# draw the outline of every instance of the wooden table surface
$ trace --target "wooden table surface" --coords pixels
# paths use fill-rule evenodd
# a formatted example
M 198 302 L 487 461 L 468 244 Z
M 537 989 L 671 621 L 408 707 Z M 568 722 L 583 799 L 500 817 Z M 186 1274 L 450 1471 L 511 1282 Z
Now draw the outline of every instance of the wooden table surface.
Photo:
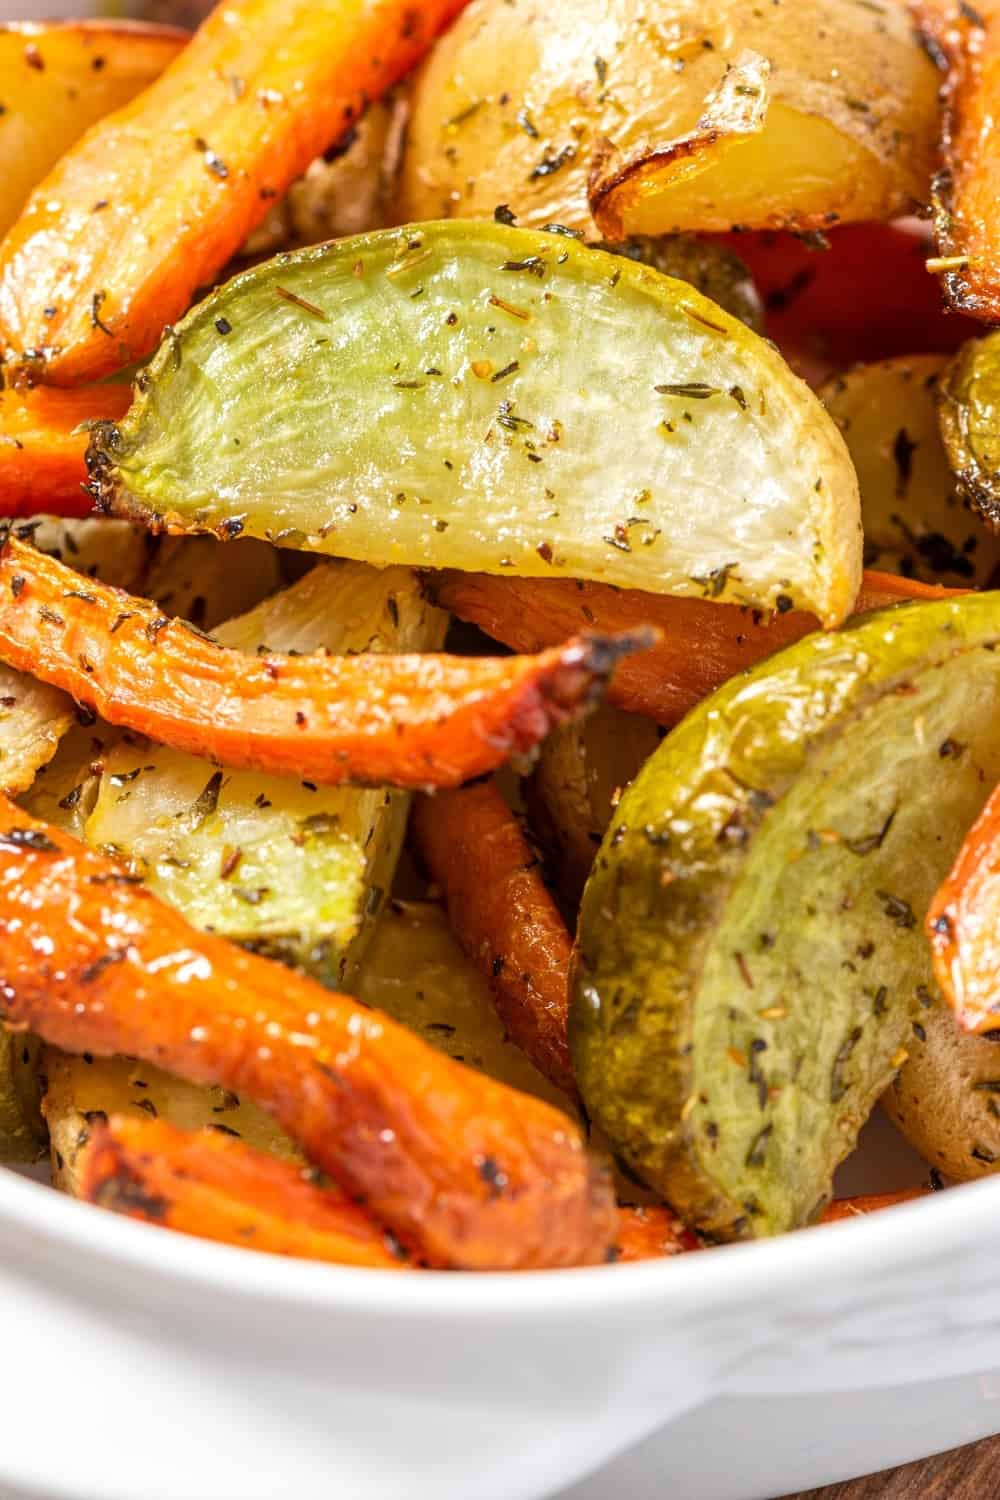
M 1000 1436 L 920 1463 L 908 1465 L 861 1480 L 835 1485 L 789 1497 L 784 1500 L 995 1500 L 1000 1494 Z

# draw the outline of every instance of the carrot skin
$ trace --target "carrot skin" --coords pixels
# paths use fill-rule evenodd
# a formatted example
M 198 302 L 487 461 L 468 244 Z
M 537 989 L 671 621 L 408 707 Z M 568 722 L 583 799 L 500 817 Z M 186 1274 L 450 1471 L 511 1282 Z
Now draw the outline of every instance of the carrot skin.
M 167 325 L 177 320 L 311 161 L 346 133 L 365 108 L 411 69 L 466 0 L 229 0 L 217 6 L 182 53 L 147 90 L 89 130 L 39 185 L 0 249 L 0 338 L 25 370 L 53 384 L 72 385 L 99 378 L 150 353 Z
M 645 715 L 671 728 L 699 701 L 736 674 L 820 628 L 815 617 L 796 611 L 770 617 L 749 609 L 702 600 L 616 589 L 600 583 L 512 578 L 444 571 L 428 577 L 432 594 L 441 605 L 516 651 L 538 651 L 582 628 L 621 632 L 650 624 L 660 631 L 655 644 L 638 656 L 619 662 L 607 690 L 608 701 L 623 709 Z M 858 613 L 900 602 L 945 598 L 963 593 L 876 572 L 866 572 L 856 608 Z
M 420 799 L 415 806 L 411 826 L 416 848 L 433 881 L 442 887 L 451 928 L 465 953 L 489 981 L 504 1028 L 545 1077 L 574 1097 L 576 1088 L 568 1047 L 567 1026 L 572 939 L 542 879 L 539 863 L 510 808 L 493 784 L 481 784 Z
M 614 1207 L 606 1168 L 588 1155 L 579 1132 L 565 1114 L 456 1063 L 388 1019 L 273 962 L 197 931 L 109 860 L 0 798 L 0 1010 L 8 1026 L 26 1027 L 62 1050 L 138 1057 L 196 1083 L 221 1085 L 258 1101 L 303 1148 L 307 1155 L 430 1264 L 472 1269 L 513 1269 L 586 1263 L 603 1260 L 614 1233 Z
M 364 1209 L 335 1187 L 317 1186 L 310 1169 L 276 1159 L 211 1129 L 195 1132 L 180 1131 L 163 1120 L 140 1120 L 117 1117 L 94 1126 L 81 1163 L 81 1198 L 116 1212 L 201 1238 L 278 1255 L 381 1269 L 405 1269 L 407 1254 Z
M 994 4 L 964 5 L 954 0 L 917 0 L 912 9 L 928 47 L 944 69 L 942 151 L 943 169 L 935 178 L 935 221 L 943 287 L 950 304 L 957 310 L 989 323 L 1000 323 L 1000 166 L 995 148 L 995 117 L 1000 106 L 1000 17 Z
M 665 1205 L 620 1207 L 613 1259 L 621 1264 L 660 1258 L 710 1248 Z M 824 1224 L 861 1216 L 928 1195 L 929 1190 L 918 1188 L 893 1193 L 866 1195 L 836 1200 L 829 1204 L 819 1222 Z
M 422 788 L 455 785 L 496 769 L 512 755 L 528 753 L 555 725 L 596 703 L 618 656 L 652 639 L 648 632 L 615 641 L 598 636 L 582 637 L 535 657 L 473 659 L 434 654 L 347 656 L 269 654 L 255 657 L 219 646 L 183 622 L 164 618 L 154 604 L 77 575 L 70 567 L 9 536 L 0 553 L 0 659 L 57 686 L 110 721 L 164 744 L 232 766 L 293 775 L 327 786 L 347 782 Z
M 87 489 L 87 474 L 84 460 L 89 435 L 73 432 L 83 421 L 120 419 L 130 406 L 131 394 L 128 386 L 105 386 L 69 391 L 41 388 L 0 390 L 0 517 L 23 517 L 43 513 L 72 517 L 86 516 L 93 508 L 93 501 Z
M 931 947 L 935 976 L 963 1031 L 996 1038 L 1000 1033 L 1000 787 L 996 788 L 965 839 L 951 871 L 937 893 L 926 915 L 925 928 Z

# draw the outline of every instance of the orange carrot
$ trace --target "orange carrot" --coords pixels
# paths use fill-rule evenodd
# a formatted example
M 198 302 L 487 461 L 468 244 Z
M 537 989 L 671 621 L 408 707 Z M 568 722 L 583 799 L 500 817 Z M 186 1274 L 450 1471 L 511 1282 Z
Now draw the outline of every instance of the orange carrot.
M 218 5 L 187 47 L 152 86 L 87 132 L 37 188 L 0 249 L 0 344 L 6 344 L 22 368 L 54 384 L 71 385 L 98 378 L 147 355 L 156 345 L 165 326 L 179 317 L 312 159 L 344 135 L 369 103 L 410 70 L 465 0 L 228 0 Z
M 308 1156 L 428 1263 L 472 1269 L 513 1269 L 594 1262 L 604 1259 L 614 1234 L 614 1206 L 606 1169 L 589 1157 L 578 1129 L 563 1113 L 455 1062 L 384 1016 L 272 962 L 196 930 L 108 859 L 0 798 L 0 1012 L 8 1025 L 31 1030 L 62 1050 L 137 1057 L 196 1083 L 220 1085 L 258 1101 L 303 1148 Z
M 935 180 L 935 219 L 939 256 L 936 262 L 947 297 L 954 307 L 986 322 L 1000 322 L 1000 162 L 996 157 L 994 120 L 1000 105 L 1000 17 L 994 4 L 966 5 L 954 0 L 918 0 L 913 7 L 928 46 L 945 72 L 942 148 L 943 168 Z
M 163 1121 L 118 1117 L 94 1126 L 81 1163 L 81 1196 L 86 1200 L 119 1213 L 205 1239 L 279 1255 L 383 1269 L 400 1269 L 406 1265 L 407 1253 L 371 1216 L 336 1187 L 317 1185 L 313 1171 L 272 1157 L 210 1128 L 199 1132 L 183 1132 Z
M 539 862 L 526 841 L 518 821 L 494 785 L 486 783 L 418 800 L 411 824 L 418 851 L 432 879 L 442 887 L 451 928 L 467 956 L 491 983 L 499 1015 L 509 1034 L 546 1078 L 572 1095 L 576 1092 L 567 1039 L 569 976 L 572 939 L 539 873 Z
M 129 387 L 109 385 L 74 391 L 39 388 L 21 391 L 13 389 L 0 390 L 0 517 L 20 517 L 43 513 L 72 517 L 87 515 L 94 503 L 85 488 L 87 480 L 84 458 L 88 442 L 87 432 L 74 432 L 84 421 L 120 419 L 130 406 L 131 394 Z
M 924 923 L 931 944 L 935 976 L 944 995 L 955 1012 L 958 1024 L 965 1031 L 1000 1039 L 1000 787 L 996 788 L 966 837 L 951 871 L 933 899 Z
M 626 710 L 643 714 L 671 727 L 701 699 L 735 674 L 819 628 L 817 619 L 800 611 L 769 617 L 757 611 L 695 599 L 617 589 L 600 583 L 510 578 L 447 571 L 428 578 L 437 602 L 517 651 L 537 651 L 581 628 L 608 631 L 634 630 L 645 623 L 659 628 L 660 636 L 651 649 L 619 663 L 606 693 L 610 702 Z M 962 593 L 885 574 L 867 572 L 856 607 L 859 612 L 901 602 L 939 599 Z
M 621 1263 L 667 1257 L 709 1247 L 680 1220 L 668 1206 L 620 1207 L 616 1240 L 612 1258 Z M 832 1201 L 823 1214 L 819 1223 L 824 1224 L 861 1216 L 928 1195 L 929 1189 L 917 1188 L 895 1193 L 864 1195 Z
M 342 782 L 419 787 L 455 785 L 499 767 L 510 755 L 528 752 L 557 724 L 595 703 L 617 659 L 651 637 L 580 637 L 539 656 L 477 659 L 433 654 L 347 656 L 266 654 L 254 657 L 218 645 L 181 620 L 168 620 L 153 603 L 86 579 L 10 535 L 0 553 L 0 659 L 64 690 L 111 722 L 168 745 L 233 766 L 293 775 L 327 786 Z

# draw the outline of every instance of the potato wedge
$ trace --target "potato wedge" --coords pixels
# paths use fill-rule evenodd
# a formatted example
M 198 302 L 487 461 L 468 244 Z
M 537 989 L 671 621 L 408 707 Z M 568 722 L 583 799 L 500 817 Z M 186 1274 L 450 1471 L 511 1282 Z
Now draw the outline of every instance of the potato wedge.
M 1000 424 L 997 401 L 1000 390 L 1000 331 L 967 342 L 947 367 L 939 381 L 939 413 L 941 433 L 950 465 L 960 490 L 993 530 L 1000 530 Z
M 49 1132 L 54 1185 L 76 1197 L 81 1191 L 81 1152 L 88 1143 L 93 1125 L 113 1115 L 139 1119 L 165 1119 L 180 1130 L 195 1130 L 211 1127 L 237 1136 L 249 1145 L 283 1159 L 303 1161 L 298 1148 L 258 1106 L 223 1088 L 197 1086 L 135 1059 L 76 1056 L 48 1046 L 43 1051 L 41 1066 L 47 1084 L 42 1108 Z
M 544 5 L 537 0 L 483 0 L 458 19 L 417 75 L 401 187 L 401 215 L 412 218 L 491 215 L 497 204 L 508 204 L 526 227 L 557 221 L 593 239 L 736 227 L 824 227 L 835 221 L 889 218 L 928 200 L 938 130 L 937 71 L 918 45 L 902 0 L 870 7 L 847 0 L 797 0 L 791 5 L 749 5 L 740 0 L 680 0 L 666 7 L 637 0 L 579 0 L 572 6 Z
M 264 536 L 278 543 L 374 562 L 461 567 L 550 577 L 557 574 L 767 607 L 790 600 L 831 624 L 844 618 L 860 581 L 859 509 L 853 468 L 831 419 L 770 346 L 690 287 L 623 258 L 591 250 L 561 235 L 530 233 L 495 224 L 438 223 L 371 235 L 285 256 L 241 275 L 193 310 L 152 361 L 125 421 L 94 429 L 89 460 L 100 502 L 155 524 Z
M 917 355 L 858 366 L 827 383 L 818 393 L 842 432 L 858 474 L 865 539 L 864 566 L 953 587 L 986 585 L 1000 563 L 1000 541 L 958 493 L 939 432 L 937 380 L 948 360 L 945 355 Z
M 27 1164 L 38 1160 L 44 1153 L 46 1138 L 45 1124 L 41 1112 L 41 1085 L 39 1073 L 40 1043 L 27 1032 L 7 1031 L 0 1022 L 0 1164 Z
M 0 239 L 18 217 L 32 189 L 46 176 L 62 154 L 93 124 L 126 103 L 148 86 L 179 53 L 189 38 L 184 31 L 170 27 L 108 20 L 38 23 L 13 21 L 0 26 L 0 76 L 2 83 L 0 122 L 0 159 L 5 164 L 0 189 Z
M 1000 1172 L 1000 1053 L 995 1042 L 961 1032 L 952 1009 L 936 995 L 914 1024 L 913 1035 L 906 1040 L 908 1059 L 882 1098 L 883 1107 L 904 1136 L 928 1163 L 957 1182 L 970 1180 Z
M 602 704 L 585 720 L 559 728 L 545 741 L 532 775 L 525 785 L 525 798 L 532 826 L 540 841 L 567 913 L 573 918 L 601 842 L 621 794 L 661 742 L 661 730 L 653 720 Z
M 328 983 L 342 985 L 354 971 L 392 880 L 406 828 L 409 795 L 380 788 L 319 788 L 292 778 L 245 771 L 222 772 L 211 762 L 128 735 L 104 755 L 99 794 L 83 833 L 93 847 L 115 851 L 135 874 L 197 926 L 294 965 Z M 378 571 L 356 563 L 321 563 L 296 584 L 214 631 L 220 643 L 251 653 L 265 648 L 296 653 L 436 650 L 442 643 L 448 618 L 425 601 L 415 575 L 404 568 Z
M 725 1239 L 768 1235 L 815 1219 L 827 1202 L 833 1169 L 854 1146 L 860 1126 L 902 1063 L 934 982 L 920 921 L 1000 766 L 1000 593 L 984 593 L 875 613 L 832 635 L 813 635 L 731 682 L 695 710 L 652 757 L 620 802 L 583 897 L 570 1037 L 579 1087 L 589 1111 L 627 1162 L 695 1228 Z
M 406 1025 L 445 1054 L 523 1092 L 531 1094 L 575 1115 L 577 1106 L 538 1071 L 508 1035 L 499 1017 L 488 983 L 458 945 L 441 905 L 430 901 L 391 900 L 384 909 L 358 975 L 357 992 L 360 1000 Z

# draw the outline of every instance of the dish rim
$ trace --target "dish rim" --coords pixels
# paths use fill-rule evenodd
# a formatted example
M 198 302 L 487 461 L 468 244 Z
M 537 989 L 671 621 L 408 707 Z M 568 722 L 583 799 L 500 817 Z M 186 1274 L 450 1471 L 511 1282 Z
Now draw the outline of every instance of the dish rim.
M 849 1279 L 858 1287 L 880 1266 L 920 1262 L 977 1242 L 983 1233 L 995 1228 L 1000 1200 L 1000 1180 L 989 1179 L 963 1184 L 868 1215 L 759 1241 L 624 1265 L 537 1271 L 395 1275 L 380 1270 L 319 1263 L 217 1244 L 125 1218 L 63 1196 L 47 1186 L 0 1167 L 0 1232 L 9 1227 L 40 1238 L 49 1246 L 128 1272 L 140 1271 L 183 1284 L 190 1291 L 277 1303 L 287 1308 L 365 1313 L 385 1319 L 470 1318 L 496 1311 L 505 1323 L 517 1318 L 578 1318 L 581 1313 L 625 1312 L 636 1306 L 679 1297 L 687 1308 L 732 1301 L 759 1307 L 755 1299 L 808 1280 L 826 1288 Z

